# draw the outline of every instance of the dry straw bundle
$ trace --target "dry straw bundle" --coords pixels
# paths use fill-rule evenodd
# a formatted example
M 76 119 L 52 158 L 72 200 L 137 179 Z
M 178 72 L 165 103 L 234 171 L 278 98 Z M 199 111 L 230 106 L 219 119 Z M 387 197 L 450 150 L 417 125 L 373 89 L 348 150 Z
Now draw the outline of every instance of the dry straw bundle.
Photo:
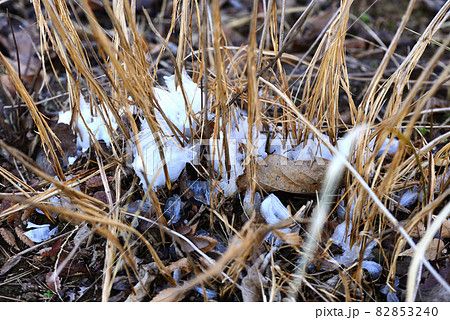
M 12 85 L 31 115 L 51 170 L 42 170 L 31 158 L 1 140 L 0 144 L 6 153 L 42 182 L 39 191 L 22 178 L 1 169 L 0 174 L 15 187 L 13 204 L 0 213 L 1 220 L 12 222 L 14 216 L 32 208 L 44 212 L 50 220 L 67 221 L 77 228 L 64 238 L 71 250 L 47 278 L 47 284 L 54 292 L 64 292 L 61 273 L 82 248 L 89 248 L 94 232 L 104 238 L 101 300 L 154 301 L 178 301 L 194 295 L 216 300 L 273 301 L 345 301 L 416 300 L 423 269 L 432 274 L 448 295 L 450 288 L 438 270 L 448 268 L 449 259 L 443 250 L 448 243 L 449 189 L 449 132 L 446 123 L 433 124 L 433 114 L 449 110 L 432 104 L 443 89 L 448 90 L 449 65 L 444 63 L 450 37 L 437 41 L 432 38 L 448 25 L 450 0 L 438 9 L 406 54 L 396 51 L 417 5 L 411 0 L 388 46 L 365 24 L 381 53 L 378 63 L 365 82 L 352 74 L 354 59 L 348 52 L 349 29 L 363 19 L 354 16 L 354 0 L 342 0 L 338 7 L 329 7 L 324 24 L 302 56 L 292 51 L 308 24 L 315 22 L 321 1 L 312 0 L 304 7 L 287 8 L 286 1 L 252 1 L 250 18 L 230 19 L 219 1 L 166 1 L 157 16 L 139 8 L 139 1 L 101 1 L 101 9 L 110 25 L 106 28 L 92 1 L 83 0 L 79 6 L 72 1 L 32 0 L 40 34 L 39 56 L 60 62 L 60 68 L 51 65 L 57 78 L 64 69 L 66 103 L 55 121 L 74 136 L 71 154 L 7 58 L 0 53 L 0 61 Z M 248 36 L 240 47 L 232 44 L 229 38 L 230 28 L 238 29 L 247 25 Z M 401 286 L 396 269 L 408 256 L 412 257 L 406 288 Z M 130 280 L 128 296 L 113 296 L 121 276 Z M 33 251 L 33 247 L 15 255 L 3 266 L 2 274 L 13 268 L 9 262 Z M 7 243 L 15 244 L 12 233 L 2 228 Z M 49 64 L 42 59 L 44 73 L 50 71 Z M 161 18 L 170 10 L 170 21 Z M 429 140 L 422 128 L 432 132 Z M 441 239 L 432 239 L 439 230 Z

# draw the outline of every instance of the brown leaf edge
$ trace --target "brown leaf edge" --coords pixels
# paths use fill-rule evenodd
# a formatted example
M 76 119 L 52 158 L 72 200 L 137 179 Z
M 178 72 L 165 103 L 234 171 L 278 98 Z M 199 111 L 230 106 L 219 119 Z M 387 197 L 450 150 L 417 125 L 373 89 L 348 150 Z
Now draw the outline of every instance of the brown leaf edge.
M 35 245 L 33 241 L 32 241 L 25 235 L 23 230 L 19 227 L 17 226 L 15 227 L 15 231 L 16 233 L 18 238 L 25 244 L 30 247 L 33 247 Z
M 4 240 L 5 242 L 14 248 L 14 249 L 19 250 L 19 248 L 15 240 L 14 234 L 10 231 L 4 228 L 0 228 L 0 235 Z

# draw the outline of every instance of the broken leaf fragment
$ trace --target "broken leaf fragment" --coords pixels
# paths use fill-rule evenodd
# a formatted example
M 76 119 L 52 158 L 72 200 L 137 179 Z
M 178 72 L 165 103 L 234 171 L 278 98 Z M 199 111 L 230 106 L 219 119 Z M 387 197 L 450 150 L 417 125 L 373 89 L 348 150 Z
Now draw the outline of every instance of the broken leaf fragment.
M 436 260 L 441 254 L 442 249 L 444 249 L 445 245 L 443 241 L 439 239 L 435 238 L 431 241 L 431 242 L 424 254 L 424 258 L 427 260 L 432 261 Z M 412 247 L 400 253 L 399 256 L 407 256 L 412 257 L 415 255 L 415 251 Z

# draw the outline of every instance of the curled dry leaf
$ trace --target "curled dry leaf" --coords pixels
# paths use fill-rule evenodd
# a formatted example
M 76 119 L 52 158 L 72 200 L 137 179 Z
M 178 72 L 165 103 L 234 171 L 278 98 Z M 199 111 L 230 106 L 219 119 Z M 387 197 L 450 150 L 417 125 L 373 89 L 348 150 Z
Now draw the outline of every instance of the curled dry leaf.
M 54 272 L 48 272 L 46 275 L 46 283 L 50 290 L 51 290 L 54 292 L 59 292 L 61 289 L 61 284 L 59 276 Z
M 48 247 L 41 250 L 36 254 L 42 258 L 48 256 L 52 256 L 58 254 L 61 249 L 62 239 L 63 238 L 61 238 L 57 240 L 57 241 L 52 247 Z
M 213 238 L 206 236 L 197 235 L 195 236 L 188 236 L 187 238 L 192 241 L 194 245 L 204 253 L 208 252 L 215 247 L 218 243 L 218 241 Z M 189 244 L 185 242 L 183 242 L 182 246 L 184 251 L 186 252 L 190 252 L 194 251 L 194 248 Z
M 313 194 L 320 190 L 321 184 L 324 178 L 329 161 L 318 157 L 313 161 L 293 161 L 281 155 L 274 154 L 267 157 L 261 161 L 256 166 L 256 174 L 259 187 L 267 192 L 278 191 L 300 194 Z M 241 188 L 245 185 L 244 179 L 240 179 L 238 183 Z
M 14 249 L 19 250 L 19 248 L 16 243 L 15 238 L 12 232 L 4 228 L 0 228 L 0 236 L 4 239 L 6 243 L 13 247 Z
M 132 295 L 131 293 L 126 300 L 126 302 L 139 302 L 143 300 L 147 296 L 150 285 L 154 280 L 159 273 L 158 265 L 154 262 L 147 264 L 143 265 L 139 265 L 139 275 L 140 281 L 134 286 Z
M 434 238 L 425 252 L 424 256 L 426 260 L 433 261 L 437 259 L 441 254 L 442 249 L 444 249 L 445 245 L 443 241 L 439 239 L 435 238 Z M 400 253 L 399 256 L 407 256 L 412 257 L 416 254 L 413 248 L 410 248 Z
M 25 244 L 30 247 L 33 247 L 35 245 L 33 241 L 32 241 L 25 235 L 23 230 L 20 227 L 16 226 L 15 229 L 16 234 L 19 239 Z
M 176 230 L 176 231 L 182 235 L 187 236 L 193 236 L 195 233 L 196 229 L 198 225 L 198 220 L 194 225 L 190 226 L 185 225 L 177 227 Z
M 186 273 L 190 273 L 192 269 L 190 264 L 187 258 L 182 258 L 167 266 L 167 270 L 171 273 L 178 269 L 183 271 Z

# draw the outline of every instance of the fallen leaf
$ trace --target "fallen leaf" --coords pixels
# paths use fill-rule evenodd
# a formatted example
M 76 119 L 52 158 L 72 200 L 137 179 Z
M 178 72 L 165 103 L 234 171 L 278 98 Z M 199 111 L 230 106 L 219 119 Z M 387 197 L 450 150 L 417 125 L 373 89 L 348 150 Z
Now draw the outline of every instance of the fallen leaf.
M 444 220 L 444 221 L 441 228 L 441 237 L 444 238 L 450 238 L 450 220 Z
M 293 161 L 281 155 L 270 155 L 256 165 L 256 175 L 258 186 L 266 192 L 279 191 L 300 194 L 313 194 L 320 190 L 321 184 L 324 178 L 329 161 L 318 157 L 313 161 Z
M 61 269 L 60 273 L 61 277 L 65 277 L 70 276 L 84 274 L 89 274 L 89 271 L 86 266 L 81 260 L 81 262 L 73 260 L 72 260 Z M 59 267 L 59 264 L 56 266 Z
M 4 239 L 6 243 L 13 247 L 14 249 L 19 250 L 19 248 L 15 240 L 14 234 L 10 231 L 4 228 L 0 228 L 0 236 Z
M 441 174 L 436 177 L 436 186 L 434 190 L 435 193 L 438 194 L 442 191 L 443 191 L 449 186 L 450 176 L 450 170 L 447 170 L 445 174 Z
M 45 248 L 41 250 L 36 254 L 40 256 L 41 257 L 52 256 L 58 254 L 61 248 L 62 240 L 62 238 L 59 238 L 52 247 Z
M 264 287 L 268 282 L 262 274 L 261 266 L 265 259 L 265 254 L 261 254 L 250 266 L 246 266 L 247 272 L 246 276 L 242 279 L 241 288 L 242 297 L 244 302 L 258 302 L 263 301 L 262 296 Z
M 108 203 L 108 199 L 107 195 L 105 191 L 98 191 L 93 194 L 93 197 L 100 201 L 104 203 Z M 111 194 L 112 200 L 114 202 L 115 202 L 115 198 L 113 194 Z
M 197 235 L 195 236 L 188 236 L 187 238 L 192 241 L 194 245 L 204 253 L 208 252 L 218 244 L 218 241 L 210 237 L 206 236 Z M 182 246 L 184 251 L 186 252 L 190 252 L 194 251 L 194 248 L 189 244 L 185 242 L 183 242 Z
M 98 175 L 91 178 L 86 182 L 86 186 L 89 188 L 103 187 L 103 181 L 100 175 Z M 114 178 L 109 176 L 107 178 L 108 183 L 114 180 Z
M 25 244 L 30 247 L 32 247 L 34 246 L 34 242 L 29 239 L 24 233 L 24 232 L 20 227 L 16 226 L 15 229 L 16 234 L 19 239 Z
M 51 290 L 54 292 L 59 292 L 61 289 L 61 284 L 59 276 L 54 272 L 48 272 L 46 275 L 46 283 L 50 290 Z
M 193 236 L 195 233 L 196 229 L 198 225 L 198 223 L 197 221 L 194 225 L 190 226 L 185 225 L 177 227 L 175 230 L 182 235 L 187 236 Z
M 26 209 L 25 209 L 23 214 L 21 216 L 21 221 L 25 221 L 28 220 L 28 219 L 35 210 L 35 208 L 34 207 L 30 207 Z
M 182 258 L 166 267 L 170 274 L 171 273 L 178 269 L 183 271 L 186 273 L 190 273 L 192 269 L 190 264 L 187 258 Z
M 62 123 L 58 123 L 52 127 L 52 132 L 56 135 L 60 142 L 60 146 L 64 153 L 66 157 L 75 157 L 77 154 L 76 136 L 75 135 L 68 124 Z
M 36 52 L 39 42 L 39 35 L 33 26 L 28 26 L 21 30 L 9 33 L 8 38 L 2 40 L 4 47 L 8 49 L 8 53 L 11 58 L 5 58 L 18 74 L 20 65 L 20 77 L 23 83 L 28 89 L 32 91 L 38 87 L 42 81 L 41 61 L 37 55 Z M 2 74 L 1 81 L 5 89 L 9 91 L 14 97 L 15 91 L 14 87 L 9 80 L 10 79 Z M 34 88 L 28 88 L 33 84 Z
M 419 221 L 410 232 L 410 236 L 416 238 L 422 238 L 422 236 L 426 233 L 426 229 L 424 224 L 422 223 L 424 222 Z
M 416 224 L 416 226 L 411 230 L 410 235 L 411 237 L 420 238 L 426 233 L 426 229 L 425 225 L 421 222 L 420 222 Z M 440 230 L 440 236 L 445 239 L 450 238 L 450 220 L 444 220 Z
M 435 278 L 435 277 L 430 274 L 423 283 L 419 284 L 419 291 L 417 296 L 416 301 L 431 302 L 448 302 L 450 294 Z M 440 269 L 439 272 L 443 279 L 450 283 L 450 266 L 448 265 Z
M 133 292 L 135 293 L 130 294 L 126 300 L 126 302 L 139 302 L 143 300 L 147 296 L 150 285 L 154 280 L 159 273 L 158 265 L 154 262 L 142 265 L 139 266 L 139 274 L 140 280 L 134 287 Z
M 433 261 L 437 259 L 440 255 L 443 248 L 444 250 L 445 245 L 443 241 L 439 239 L 435 238 L 434 238 L 425 252 L 424 256 L 426 260 Z M 399 256 L 406 256 L 413 257 L 415 254 L 415 250 L 412 248 L 406 250 L 399 254 Z
M 0 204 L 0 213 L 12 206 L 12 203 L 11 202 L 7 200 L 3 200 Z

